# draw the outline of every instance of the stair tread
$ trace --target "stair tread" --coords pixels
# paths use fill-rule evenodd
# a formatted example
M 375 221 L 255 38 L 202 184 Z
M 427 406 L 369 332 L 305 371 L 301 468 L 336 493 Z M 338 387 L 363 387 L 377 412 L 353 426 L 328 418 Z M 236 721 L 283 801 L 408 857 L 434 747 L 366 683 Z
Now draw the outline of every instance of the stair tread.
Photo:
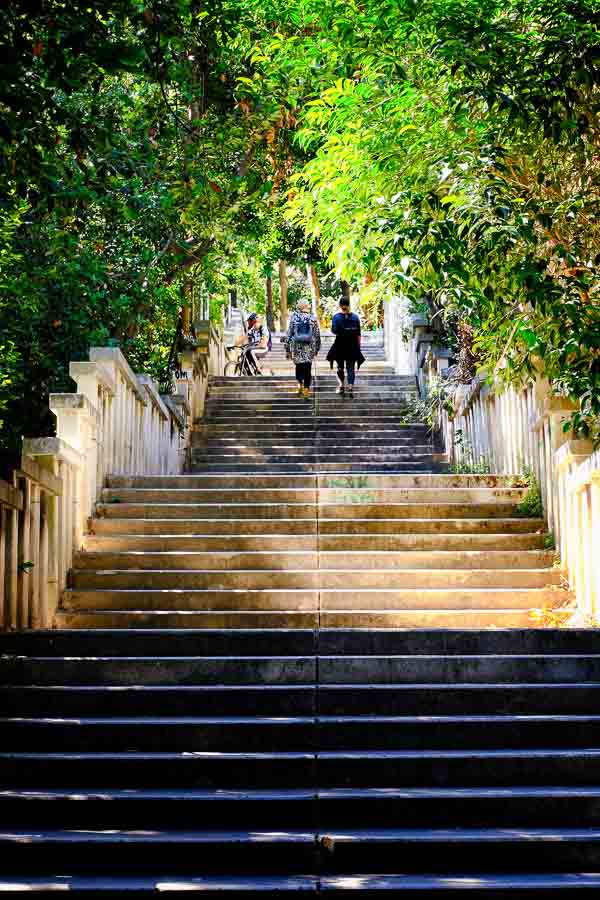
M 412 716 L 367 715 L 361 716 L 331 715 L 299 716 L 113 716 L 67 716 L 58 718 L 54 716 L 30 716 L 22 717 L 0 716 L 0 726 L 4 724 L 97 725 L 113 725 L 153 727 L 157 725 L 252 725 L 258 727 L 262 725 L 288 725 L 307 724 L 317 726 L 321 724 L 339 724 L 354 723 L 363 725 L 392 724 L 404 725 L 417 724 L 506 723 L 519 723 L 536 722 L 559 723 L 600 722 L 600 715 L 589 714 L 544 714 L 520 715 L 509 714 L 505 715 L 434 715 Z
M 168 799 L 179 802 L 194 801 L 252 801 L 334 799 L 362 800 L 367 799 L 387 800 L 450 799 L 506 799 L 515 798 L 536 799 L 543 798 L 600 797 L 600 786 L 567 786 L 460 787 L 346 788 L 322 788 L 306 789 L 296 788 L 266 789 L 246 788 L 242 789 L 222 788 L 211 790 L 191 787 L 183 789 L 167 788 L 107 788 L 79 787 L 75 789 L 53 788 L 26 788 L 0 789 L 0 801 L 9 799 L 40 800 L 64 799 L 79 802 L 90 799 L 103 801 L 122 800 L 136 800 L 151 801 Z
M 133 844 L 174 843 L 180 844 L 251 843 L 267 842 L 272 843 L 315 843 L 315 836 L 314 832 L 251 830 L 253 831 L 213 830 L 165 830 L 155 829 L 142 831 L 126 829 L 79 829 L 32 830 L 20 828 L 11 828 L 10 832 L 4 831 L 0 832 L 0 844 L 21 843 L 26 840 L 30 844 L 50 842 L 55 843 L 129 843 Z
M 406 841 L 418 843 L 440 842 L 451 843 L 467 842 L 478 843 L 502 841 L 509 843 L 532 842 L 536 840 L 585 840 L 600 841 L 600 828 L 549 828 L 528 826 L 524 828 L 469 828 L 457 827 L 442 829 L 438 828 L 402 829 L 371 829 L 325 830 L 319 832 L 321 839 L 331 843 L 338 843 L 360 841 L 364 843 L 378 843 Z

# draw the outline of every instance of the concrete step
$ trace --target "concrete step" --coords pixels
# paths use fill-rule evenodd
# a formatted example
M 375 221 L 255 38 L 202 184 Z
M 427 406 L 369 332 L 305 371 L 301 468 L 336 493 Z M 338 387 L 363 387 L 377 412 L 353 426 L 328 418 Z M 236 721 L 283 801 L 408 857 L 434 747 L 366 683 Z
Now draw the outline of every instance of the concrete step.
M 315 824 L 315 791 L 305 789 L 243 790 L 175 789 L 134 789 L 82 790 L 74 797 L 72 792 L 60 789 L 40 790 L 18 790 L 0 793 L 0 815 L 17 825 L 29 826 L 32 814 L 39 827 L 55 827 L 58 820 L 64 828 L 112 828 L 117 818 L 122 828 L 194 828 L 201 822 L 210 822 L 212 828 L 260 828 L 287 825 L 287 828 L 313 829 Z M 585 804 L 579 804 L 581 814 L 586 812 Z
M 482 550 L 494 551 L 541 550 L 544 545 L 544 534 L 441 534 L 429 535 L 407 534 L 359 534 L 355 535 L 339 534 L 335 535 L 319 534 L 261 534 L 251 535 L 237 534 L 215 535 L 141 535 L 124 531 L 123 534 L 86 536 L 84 542 L 84 551 L 122 552 L 143 551 L 162 552 L 259 551 L 267 552 L 292 550 L 301 551 L 424 551 L 439 550 L 443 551 Z
M 59 721 L 25 717 L 0 719 L 0 733 L 4 752 L 24 752 L 33 746 L 52 746 L 56 752 L 113 752 L 236 751 L 240 746 L 251 752 L 302 751 L 414 749 L 424 746 L 433 749 L 522 749 L 526 747 L 569 748 L 585 748 L 596 745 L 600 736 L 600 716 L 433 716 L 429 718 L 401 716 L 288 717 L 284 718 L 259 716 L 177 717 L 163 716 L 62 717 Z
M 512 609 L 499 609 L 435 610 L 418 608 L 410 610 L 350 610 L 331 612 L 289 611 L 228 611 L 114 610 L 57 611 L 55 624 L 60 628 L 127 629 L 203 629 L 228 628 L 235 629 L 266 628 L 270 629 L 341 628 L 369 629 L 374 628 L 398 629 L 415 628 L 460 628 L 471 629 L 494 628 L 520 628 L 531 627 L 530 610 L 522 608 Z
M 133 517 L 123 518 L 113 517 L 95 519 L 93 523 L 94 535 L 99 536 L 120 534 L 124 533 L 146 535 L 201 535 L 309 535 L 317 533 L 317 517 L 300 519 L 287 518 L 276 519 L 254 518 L 243 519 L 227 518 L 223 519 L 197 518 L 186 519 L 138 518 Z
M 258 715 L 283 717 L 294 716 L 315 716 L 317 709 L 316 686 L 312 684 L 298 685 L 250 685 L 136 685 L 130 686 L 78 685 L 28 685 L 0 687 L 0 710 L 3 715 L 10 715 L 17 707 L 23 715 L 42 716 L 145 716 L 158 716 L 167 709 L 172 715 L 191 716 L 208 716 L 218 709 L 222 715 Z M 164 638 L 164 632 L 147 630 L 146 634 Z M 131 633 L 120 629 L 118 633 L 124 636 Z M 99 632 L 110 635 L 116 632 Z M 0 803 L 3 795 L 0 790 Z
M 41 827 L 52 827 L 59 820 L 63 827 L 111 827 L 115 820 L 115 809 L 122 828 L 157 826 L 168 827 L 191 827 L 202 821 L 210 821 L 214 827 L 259 827 L 277 822 L 298 828 L 314 827 L 316 802 L 326 828 L 359 827 L 385 821 L 392 827 L 408 827 L 434 824 L 436 828 L 448 826 L 481 827 L 490 824 L 512 828 L 535 825 L 587 827 L 599 825 L 600 792 L 597 787 L 547 787 L 480 788 L 326 789 L 317 791 L 298 789 L 263 790 L 143 789 L 81 790 L 76 794 L 62 789 L 5 791 L 0 794 L 2 816 L 17 825 L 28 825 L 32 814 Z
M 452 487 L 442 488 L 415 487 L 411 488 L 350 486 L 321 486 L 313 479 L 311 484 L 299 487 L 287 487 L 283 484 L 276 487 L 249 486 L 245 487 L 163 488 L 107 488 L 102 491 L 102 503 L 183 503 L 190 504 L 208 502 L 270 503 L 319 502 L 321 506 L 336 503 L 366 504 L 413 503 L 425 504 L 446 503 L 483 503 L 498 502 L 519 504 L 525 493 L 525 488 Z
M 371 569 L 363 570 L 347 568 L 334 570 L 298 569 L 294 570 L 260 569 L 245 569 L 233 570 L 224 568 L 205 570 L 154 570 L 150 569 L 94 570 L 74 570 L 71 574 L 71 587 L 78 589 L 152 588 L 157 589 L 290 589 L 317 590 L 339 588 L 354 589 L 381 588 L 441 589 L 456 588 L 546 588 L 560 583 L 560 572 L 550 569 L 448 569 L 444 570 L 410 569 Z M 326 627 L 346 627 L 340 625 Z
M 349 458 L 332 462 L 320 460 L 314 463 L 299 462 L 283 463 L 258 464 L 250 461 L 234 463 L 208 463 L 202 462 L 196 465 L 192 458 L 192 470 L 196 472 L 203 472 L 207 474 L 260 474 L 265 471 L 283 473 L 344 474 L 350 466 L 357 472 L 368 474 L 382 474 L 386 473 L 401 474 L 427 474 L 440 469 L 432 462 L 415 463 L 366 462 L 357 463 L 355 459 Z
M 323 715 L 327 716 L 464 715 L 518 715 L 553 714 L 587 715 L 600 697 L 600 682 L 514 683 L 457 683 L 449 684 L 387 684 L 365 685 L 349 684 L 319 685 L 318 694 L 315 684 L 293 685 L 139 685 L 113 687 L 104 685 L 24 685 L 0 687 L 0 715 L 9 716 L 18 709 L 22 716 L 160 716 L 167 708 L 172 716 L 209 716 L 218 708 L 221 715 L 242 716 L 247 715 L 289 717 Z M 129 631 L 99 631 L 114 640 L 115 633 L 127 638 Z M 146 636 L 153 634 L 164 640 L 164 632 L 146 630 Z
M 203 551 L 144 551 L 88 551 L 75 554 L 73 564 L 75 571 L 126 570 L 198 571 L 226 569 L 230 571 L 242 569 L 313 570 L 368 569 L 377 571 L 394 569 L 437 570 L 496 569 L 500 570 L 539 569 L 552 566 L 553 552 L 541 550 L 504 551 L 500 550 L 355 550 L 350 554 L 345 550 L 331 551 L 314 549 L 229 551 L 225 550 Z
M 205 873 L 228 873 L 232 870 L 267 874 L 312 872 L 315 867 L 318 848 L 313 833 L 293 830 L 278 833 L 254 831 L 169 831 L 162 829 L 140 832 L 121 829 L 104 831 L 95 829 L 69 830 L 14 829 L 9 833 L 0 833 L 0 849 L 4 856 L 4 874 L 25 869 L 34 859 L 36 873 L 54 874 L 56 870 L 82 873 L 98 871 L 108 857 L 113 872 L 144 872 L 160 870 L 164 874 L 196 873 L 199 859 Z
M 316 781 L 316 762 L 314 753 L 292 752 L 260 753 L 241 752 L 223 753 L 218 751 L 192 754 L 185 752 L 147 752 L 130 751 L 123 753 L 46 753 L 42 752 L 14 753 L 0 753 L 0 782 L 17 787 L 43 784 L 45 788 L 60 788 L 94 784 L 95 789 L 138 788 L 156 787 L 205 788 L 247 788 L 248 784 L 256 788 L 314 788 Z
M 99 655 L 124 656 L 164 656 L 167 649 L 169 657 L 197 655 L 238 657 L 242 656 L 270 655 L 275 648 L 278 656 L 309 656 L 321 653 L 331 656 L 405 655 L 414 656 L 517 655 L 589 655 L 597 652 L 600 630 L 589 628 L 546 629 L 534 630 L 528 628 L 521 630 L 467 631 L 461 630 L 404 630 L 391 632 L 384 630 L 357 631 L 320 629 L 317 635 L 311 631 L 260 630 L 166 631 L 161 634 L 151 631 L 138 630 L 127 634 L 119 632 L 41 629 L 15 632 L 0 632 L 0 656 L 95 656 Z
M 131 876 L 121 875 L 108 879 L 97 873 L 89 876 L 38 876 L 16 873 L 11 876 L 8 890 L 20 894 L 24 891 L 39 895 L 66 889 L 74 899 L 93 896 L 112 897 L 154 895 L 157 889 L 168 892 L 170 897 L 182 899 L 197 890 L 208 900 L 219 897 L 259 896 L 265 900 L 274 900 L 283 895 L 295 895 L 297 891 L 321 893 L 334 897 L 347 896 L 350 890 L 355 897 L 370 898 L 382 895 L 403 897 L 409 900 L 428 900 L 435 897 L 469 898 L 473 900 L 503 900 L 527 897 L 537 900 L 583 894 L 589 896 L 600 887 L 600 874 L 576 872 L 543 875 L 518 873 L 489 875 L 479 873 L 474 885 L 473 876 L 456 873 L 449 875 L 376 875 L 354 872 L 344 875 L 300 876 L 266 876 L 260 875 L 210 876 L 186 875 L 178 878 L 159 876 Z
M 317 591 L 305 590 L 257 590 L 183 591 L 149 590 L 115 590 L 65 591 L 61 607 L 64 611 L 109 610 L 184 611 L 204 610 L 211 611 L 284 611 L 319 610 L 319 599 Z
M 168 648 L 170 658 L 180 656 L 212 656 L 253 657 L 257 655 L 271 655 L 275 648 L 278 656 L 315 656 L 318 636 L 309 630 L 302 631 L 270 630 L 235 630 L 221 629 L 210 632 L 178 631 L 165 631 L 162 635 L 152 631 L 136 630 L 127 635 L 119 631 L 112 632 L 87 630 L 58 631 L 51 629 L 22 632 L 0 632 L 0 654 L 11 656 L 42 655 L 46 657 L 78 655 L 91 656 L 105 655 L 130 657 L 133 653 L 139 656 L 164 656 L 164 651 Z M 328 639 L 327 646 L 348 647 L 348 635 L 340 633 L 338 640 Z M 584 634 L 578 631 L 575 649 L 579 654 L 584 648 L 581 644 Z M 539 641 L 532 646 L 538 648 Z M 587 643 L 584 649 L 589 650 Z
M 201 518 L 274 519 L 316 518 L 318 514 L 319 519 L 354 519 L 357 511 L 357 503 L 304 503 L 300 502 L 282 503 L 228 503 L 216 502 L 210 503 L 120 503 L 97 504 L 97 512 L 100 517 L 110 518 L 179 519 Z M 451 519 L 508 519 L 514 514 L 516 504 L 498 501 L 490 503 L 432 502 L 424 504 L 406 502 L 388 503 L 364 503 L 359 506 L 361 519 L 383 519 L 387 520 L 404 519 L 428 519 L 443 520 L 447 517 Z
M 417 535 L 462 536 L 467 540 L 472 536 L 481 535 L 502 541 L 509 535 L 542 536 L 544 527 L 542 520 L 520 518 L 456 519 L 399 519 L 369 519 L 356 517 L 352 520 L 325 518 L 315 512 L 313 518 L 299 519 L 233 518 L 225 519 L 195 518 L 167 519 L 155 518 L 115 517 L 95 519 L 93 523 L 93 535 L 85 540 L 93 541 L 95 536 L 121 535 L 192 536 L 229 535 L 235 536 L 310 535 L 317 534 L 317 524 L 320 538 L 337 535 L 353 539 L 374 536 L 414 536 L 418 544 Z
M 531 856 L 535 855 L 537 870 L 572 871 L 581 865 L 597 871 L 600 863 L 600 831 L 593 829 L 528 828 L 526 835 L 519 829 L 400 829 L 343 831 L 320 833 L 320 840 L 328 855 L 324 860 L 325 870 L 341 872 L 373 870 L 394 873 L 398 871 L 421 873 L 426 865 L 428 872 L 440 873 L 455 872 L 478 874 L 482 871 L 530 872 L 532 865 Z
M 47 788 L 94 784 L 95 788 L 198 787 L 278 787 L 310 788 L 316 783 L 317 763 L 314 754 L 298 752 L 256 753 L 226 753 L 209 751 L 199 754 L 130 751 L 126 753 L 0 753 L 0 780 L 17 788 L 29 784 L 42 784 Z M 521 750 L 387 750 L 327 751 L 317 755 L 320 787 L 372 787 L 375 776 L 378 787 L 496 787 L 560 785 L 564 787 L 589 786 L 597 783 L 600 766 L 600 751 L 585 749 L 527 749 Z
M 263 656 L 234 658 L 213 656 L 165 657 L 31 657 L 2 658 L 0 667 L 5 685 L 34 684 L 38 685 L 79 684 L 125 685 L 282 684 L 315 684 L 317 668 L 315 656 Z M 328 656 L 321 654 L 318 659 L 319 684 L 376 684 L 527 683 L 579 683 L 600 681 L 600 658 L 599 654 L 503 655 L 419 656 Z
M 348 438 L 341 448 L 339 439 L 317 435 L 311 438 L 298 439 L 279 437 L 254 439 L 238 438 L 210 438 L 205 442 L 196 442 L 193 446 L 199 450 L 204 447 L 209 454 L 218 457 L 233 452 L 237 455 L 251 453 L 263 455 L 272 453 L 278 455 L 298 455 L 301 451 L 320 455 L 327 454 L 339 455 L 340 451 L 345 452 L 359 452 L 384 449 L 386 453 L 393 453 L 403 457 L 409 454 L 432 454 L 432 442 L 418 444 L 403 437 L 395 437 L 365 439 L 360 436 Z
M 369 611 L 482 610 L 498 612 L 505 610 L 528 610 L 545 606 L 552 608 L 561 601 L 552 590 L 538 589 L 520 590 L 516 589 L 424 590 L 323 590 L 319 591 L 287 590 L 180 590 L 174 591 L 148 589 L 136 590 L 68 590 L 64 592 L 61 607 L 65 611 L 102 610 L 191 611 L 195 610 L 230 611 L 290 611 L 309 610 L 325 612 L 332 611 Z
M 81 685 L 99 684 L 116 686 L 121 685 L 159 684 L 163 685 L 238 684 L 314 684 L 316 675 L 316 662 L 314 657 L 307 656 L 219 657 L 212 656 L 146 657 L 32 657 L 25 658 L 0 658 L 0 670 L 3 684 L 23 684 L 50 685 L 62 684 Z
M 292 479 L 278 475 L 263 474 L 258 481 L 255 476 L 239 476 L 190 474 L 186 475 L 147 476 L 111 475 L 107 477 L 107 487 L 113 489 L 129 488 L 134 489 L 200 489 L 215 488 L 226 489 L 259 487 L 264 488 L 279 488 L 310 487 L 316 484 L 321 488 L 382 488 L 404 489 L 425 488 L 429 489 L 468 488 L 515 488 L 515 476 L 434 474 L 415 476 L 393 475 L 374 475 L 364 476 L 347 473 L 342 476 L 323 476 L 316 482 L 314 476 L 297 475 Z

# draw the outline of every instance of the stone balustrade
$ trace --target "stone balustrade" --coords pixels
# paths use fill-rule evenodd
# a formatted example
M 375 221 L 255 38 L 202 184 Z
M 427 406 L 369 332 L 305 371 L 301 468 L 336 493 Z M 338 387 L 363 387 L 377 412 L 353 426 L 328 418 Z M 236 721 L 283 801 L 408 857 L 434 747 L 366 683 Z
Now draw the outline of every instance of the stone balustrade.
M 56 418 L 56 437 L 25 439 L 20 460 L 12 471 L 12 484 L 0 479 L 0 626 L 8 629 L 50 627 L 62 591 L 65 587 L 74 552 L 79 549 L 108 474 L 153 475 L 178 474 L 186 468 L 193 421 L 202 417 L 209 375 L 223 373 L 222 337 L 210 322 L 198 324 L 196 331 L 200 336 L 197 345 L 184 352 L 181 365 L 183 376 L 177 380 L 176 394 L 160 395 L 156 384 L 149 376 L 135 374 L 120 350 L 113 347 L 91 348 L 88 360 L 70 363 L 70 374 L 78 387 L 75 393 L 51 394 L 49 405 Z
M 466 469 L 486 463 L 492 473 L 521 476 L 528 471 L 533 473 L 540 487 L 548 529 L 552 534 L 569 587 L 576 597 L 576 610 L 570 624 L 596 624 L 600 616 L 600 557 L 597 551 L 600 546 L 600 453 L 594 450 L 592 441 L 575 439 L 564 426 L 574 408 L 573 404 L 563 398 L 552 396 L 547 382 L 539 379 L 519 387 L 489 384 L 483 377 L 477 377 L 469 385 L 457 387 L 450 398 L 454 411 L 442 410 L 440 423 L 448 460 Z

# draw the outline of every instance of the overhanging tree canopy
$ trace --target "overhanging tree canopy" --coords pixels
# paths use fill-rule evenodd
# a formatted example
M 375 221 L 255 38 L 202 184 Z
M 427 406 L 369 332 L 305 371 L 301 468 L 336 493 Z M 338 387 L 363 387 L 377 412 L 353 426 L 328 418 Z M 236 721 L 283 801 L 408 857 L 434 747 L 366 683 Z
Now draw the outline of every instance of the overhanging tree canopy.
M 137 365 L 159 371 L 168 350 L 183 281 L 194 271 L 218 298 L 236 278 L 247 278 L 250 258 L 267 273 L 282 254 L 292 261 L 320 254 L 330 268 L 362 290 L 363 302 L 377 304 L 386 291 L 404 291 L 417 306 L 426 300 L 451 325 L 458 320 L 473 326 L 479 363 L 514 379 L 541 370 L 558 390 L 582 402 L 581 428 L 586 429 L 600 413 L 599 208 L 600 2 L 411 0 L 243 0 L 71 3 L 49 0 L 42 6 L 19 0 L 0 12 L 2 59 L 0 74 L 0 417 L 4 416 L 3 442 L 15 443 L 22 432 L 39 433 L 46 391 L 63 386 L 68 360 L 96 342 L 116 337 Z

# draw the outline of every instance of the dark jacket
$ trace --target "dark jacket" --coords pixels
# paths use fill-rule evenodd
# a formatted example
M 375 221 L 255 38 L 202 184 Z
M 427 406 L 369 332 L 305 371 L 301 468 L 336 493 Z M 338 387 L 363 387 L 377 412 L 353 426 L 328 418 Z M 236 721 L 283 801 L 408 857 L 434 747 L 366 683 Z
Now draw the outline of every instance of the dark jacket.
M 345 362 L 354 362 L 359 367 L 366 361 L 361 351 L 359 340 L 361 332 L 360 319 L 355 313 L 351 313 L 347 316 L 341 312 L 334 315 L 332 322 L 332 331 L 335 336 L 335 340 L 327 355 L 327 359 L 332 367 L 334 362 L 339 365 Z

